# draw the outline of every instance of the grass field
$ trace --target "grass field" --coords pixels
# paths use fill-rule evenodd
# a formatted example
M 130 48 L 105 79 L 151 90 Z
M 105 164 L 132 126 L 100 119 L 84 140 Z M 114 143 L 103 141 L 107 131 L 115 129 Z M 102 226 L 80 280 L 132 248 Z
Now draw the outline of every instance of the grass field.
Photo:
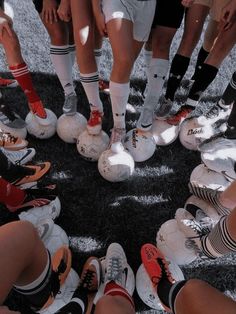
M 90 163 L 81 158 L 77 153 L 76 146 L 64 143 L 55 135 L 52 139 L 41 141 L 28 136 L 29 144 L 38 151 L 34 161 L 51 160 L 52 168 L 44 183 L 54 181 L 59 187 L 62 211 L 57 223 L 62 226 L 71 238 L 71 245 L 74 256 L 74 267 L 79 273 L 86 258 L 92 254 L 100 257 L 104 255 L 108 246 L 112 242 L 119 242 L 124 248 L 131 266 L 135 272 L 140 264 L 140 247 L 147 242 L 155 243 L 156 233 L 160 226 L 167 220 L 173 218 L 177 208 L 182 207 L 189 195 L 187 185 L 192 169 L 200 163 L 200 153 L 184 149 L 178 140 L 169 146 L 157 148 L 153 157 L 146 162 L 137 164 L 135 172 L 131 179 L 122 183 L 110 183 L 106 181 L 99 175 L 96 163 Z M 63 94 L 61 87 L 52 67 L 49 57 L 49 39 L 41 24 L 30 0 L 19 1 L 15 0 L 9 0 L 13 7 L 15 15 L 14 24 L 21 43 L 23 55 L 32 72 L 32 76 L 37 90 L 48 108 L 54 111 L 58 117 L 62 114 Z M 235 256 L 230 255 L 215 261 L 197 261 L 182 268 L 187 278 L 198 278 L 205 279 L 220 290 L 225 291 L 236 299 L 236 292 L 235 288 L 236 276 L 235 268 L 236 262 Z M 142 54 L 136 64 L 132 75 L 131 92 L 129 102 L 133 107 L 133 112 L 127 112 L 127 130 L 135 126 L 143 101 L 141 95 L 145 85 L 145 78 Z M 202 107 L 214 105 L 212 101 L 221 95 L 236 65 L 235 50 L 233 50 L 223 64 L 216 80 L 208 89 L 204 95 Z M 14 91 L 4 91 L 3 95 L 6 103 L 25 117 L 27 113 L 27 105 L 23 92 L 18 88 Z M 101 74 L 108 79 L 112 61 L 109 44 L 105 40 L 101 68 Z M 76 89 L 79 100 L 78 110 L 88 118 L 88 104 L 80 83 L 76 80 Z M 110 103 L 106 95 L 102 95 L 105 111 L 104 130 L 108 132 L 112 126 Z M 14 218 L 1 206 L 0 217 L 1 225 Z M 0 61 L 2 75 L 10 76 L 5 60 L 2 48 Z M 176 36 L 171 52 L 171 59 L 176 50 L 181 36 L 181 29 Z M 148 310 L 135 293 L 135 300 L 138 310 Z M 192 62 L 187 77 L 192 70 L 194 65 Z M 158 313 L 153 310 L 146 313 Z

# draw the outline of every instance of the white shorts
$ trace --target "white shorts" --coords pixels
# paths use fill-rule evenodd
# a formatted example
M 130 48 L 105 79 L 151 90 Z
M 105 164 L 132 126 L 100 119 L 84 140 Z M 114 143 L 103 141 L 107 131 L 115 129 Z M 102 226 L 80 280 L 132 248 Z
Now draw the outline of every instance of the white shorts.
M 120 18 L 125 19 L 132 21 L 133 25 L 133 36 L 136 41 L 143 42 L 147 41 L 149 36 L 154 16 L 156 4 L 156 0 L 141 1 L 133 0 L 102 0 L 102 9 L 105 16 L 105 22 L 107 23 L 111 20 L 116 18 Z
M 210 15 L 212 19 L 218 22 L 220 21 L 222 14 L 222 10 L 224 7 L 225 6 L 229 3 L 229 0 L 212 0 L 212 6 L 210 11 Z

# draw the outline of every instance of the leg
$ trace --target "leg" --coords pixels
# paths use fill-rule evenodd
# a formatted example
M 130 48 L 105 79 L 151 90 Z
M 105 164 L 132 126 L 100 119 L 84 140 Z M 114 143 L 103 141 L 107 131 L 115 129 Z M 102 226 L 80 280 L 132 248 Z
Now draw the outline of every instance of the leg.
M 212 19 L 210 19 L 210 21 L 208 23 L 207 28 L 204 35 L 203 47 L 207 52 L 211 51 L 211 50 L 214 45 L 214 44 L 219 32 L 219 22 L 216 21 Z
M 219 291 L 211 286 L 205 282 L 195 279 L 193 279 L 188 281 L 178 293 L 175 302 L 175 310 L 176 314 L 186 314 L 190 312 L 193 314 L 201 314 L 205 313 L 212 314 L 222 314 L 220 313 L 234 314 L 236 310 L 236 303 L 231 299 L 227 297 Z
M 130 314 L 135 313 L 134 309 L 128 301 L 124 298 L 120 296 L 103 296 L 98 302 L 95 309 L 95 314 L 110 314 L 111 312 L 114 314 Z
M 1 255 L 0 266 L 1 272 L 0 295 L 0 304 L 2 304 L 14 284 L 21 285 L 26 285 L 32 282 L 37 278 L 38 278 L 43 271 L 47 263 L 48 255 L 46 250 L 43 244 L 39 238 L 36 229 L 28 222 L 20 221 L 22 222 L 13 222 L 0 227 L 0 249 Z

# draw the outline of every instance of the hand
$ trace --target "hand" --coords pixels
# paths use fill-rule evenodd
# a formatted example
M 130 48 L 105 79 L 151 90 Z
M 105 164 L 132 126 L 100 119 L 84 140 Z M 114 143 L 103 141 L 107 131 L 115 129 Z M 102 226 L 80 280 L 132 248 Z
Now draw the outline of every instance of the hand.
M 13 35 L 12 26 L 13 22 L 12 19 L 1 10 L 0 11 L 0 40 L 2 40 L 4 31 L 6 31 L 11 38 Z
M 0 306 L 0 314 L 19 314 L 21 313 L 17 311 L 13 311 L 9 310 L 9 308 L 5 306 Z
M 52 23 L 57 22 L 58 22 L 57 10 L 58 6 L 57 2 L 54 0 L 43 0 L 43 8 L 41 14 L 42 20 L 46 23 L 54 24 Z
M 222 9 L 221 16 L 221 22 L 223 25 L 223 29 L 226 30 L 232 27 L 236 20 L 236 0 L 232 0 Z
M 63 21 L 68 22 L 70 21 L 72 16 L 71 13 L 70 0 L 62 0 L 60 3 L 59 7 L 57 11 L 59 18 Z
M 194 2 L 194 0 L 182 0 L 181 3 L 184 7 L 188 7 L 192 6 L 192 5 Z

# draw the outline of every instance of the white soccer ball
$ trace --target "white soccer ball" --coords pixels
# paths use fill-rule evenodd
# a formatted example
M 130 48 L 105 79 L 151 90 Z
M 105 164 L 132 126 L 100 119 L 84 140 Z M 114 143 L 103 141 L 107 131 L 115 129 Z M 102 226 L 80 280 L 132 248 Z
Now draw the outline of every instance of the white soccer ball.
M 190 182 L 196 184 L 200 187 L 206 187 L 214 190 L 218 190 L 222 191 L 226 189 L 227 186 L 229 186 L 230 182 L 225 178 L 223 174 L 215 172 L 216 171 L 211 170 L 206 166 L 203 164 L 201 164 L 196 167 L 193 170 L 190 177 Z
M 134 160 L 132 156 L 126 151 L 124 150 L 117 153 L 115 153 L 110 149 L 105 151 L 101 154 L 101 155 L 98 161 L 98 169 L 102 177 L 111 182 L 119 182 L 124 181 L 130 178 L 134 171 Z
M 57 122 L 57 133 L 58 135 L 64 142 L 69 143 L 76 143 L 77 140 L 79 135 L 85 130 L 87 123 L 87 121 L 85 117 L 81 114 L 77 112 L 73 115 L 66 115 L 64 114 L 60 116 Z
M 163 253 L 167 258 L 173 261 L 179 265 L 183 265 L 188 264 L 195 260 L 197 256 L 194 250 L 188 247 L 187 239 L 183 233 L 179 230 L 177 222 L 174 218 L 165 222 L 161 227 L 157 233 L 156 242 L 158 247 Z
M 103 131 L 102 131 L 97 135 L 90 135 L 86 129 L 78 138 L 77 143 L 77 149 L 81 156 L 90 161 L 97 161 L 102 153 L 103 152 L 108 148 L 109 142 L 109 136 Z
M 38 313 L 43 314 L 53 314 L 57 312 L 58 310 L 64 306 L 69 303 L 74 293 L 78 286 L 79 282 L 79 277 L 75 270 L 72 267 L 64 283 L 60 288 L 60 290 L 56 296 L 52 304 L 46 308 L 42 310 L 37 311 Z
M 197 118 L 190 118 L 192 119 L 187 119 L 182 123 L 180 127 L 179 138 L 182 145 L 186 148 L 190 150 L 196 150 L 198 149 L 198 145 L 203 141 L 213 136 L 214 134 L 214 128 L 211 127 L 211 125 L 202 125 L 199 123 Z
M 26 127 L 20 128 L 21 129 L 15 128 L 11 128 L 7 126 L 0 122 L 0 130 L 4 131 L 8 133 L 9 133 L 15 137 L 19 137 L 20 138 L 25 139 L 27 135 L 27 131 Z
M 155 119 L 152 126 L 151 132 L 157 145 L 161 146 L 165 146 L 170 144 L 174 142 L 177 138 L 179 133 L 179 125 L 175 126 L 176 125 L 171 125 L 165 120 L 163 120 Z
M 50 122 L 50 124 L 48 125 L 43 125 L 39 124 L 35 116 L 34 116 L 30 111 L 26 117 L 25 121 L 27 125 L 27 129 L 29 133 L 37 138 L 42 139 L 47 139 L 53 136 L 56 132 L 57 118 L 55 114 L 50 110 L 49 109 L 45 109 L 47 113 L 47 118 Z
M 149 132 L 144 132 L 138 129 L 132 129 L 127 133 L 125 137 L 124 144 L 125 147 L 133 157 L 134 161 L 138 162 L 142 162 L 147 160 L 152 157 L 154 153 L 156 148 L 156 144 L 154 139 L 151 133 Z

